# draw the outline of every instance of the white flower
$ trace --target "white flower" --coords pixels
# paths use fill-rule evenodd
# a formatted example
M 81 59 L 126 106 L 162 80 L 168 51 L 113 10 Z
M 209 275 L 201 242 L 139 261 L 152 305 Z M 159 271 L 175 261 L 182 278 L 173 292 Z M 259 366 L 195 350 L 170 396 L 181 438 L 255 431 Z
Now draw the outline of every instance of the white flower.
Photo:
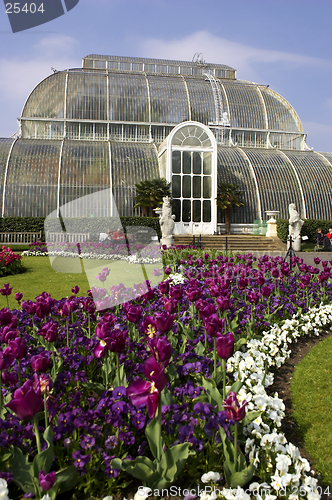
M 220 478 L 220 474 L 216 472 L 210 471 L 209 472 L 202 475 L 201 480 L 204 483 L 213 482 L 217 482 Z
M 0 481 L 0 500 L 9 500 L 8 493 L 9 493 L 8 491 L 7 484 L 6 480 L 1 478 Z
M 217 496 L 216 492 L 214 491 L 210 494 L 206 493 L 203 489 L 200 494 L 200 500 L 216 500 Z
M 152 490 L 150 488 L 146 487 L 140 486 L 134 497 L 134 500 L 146 500 L 152 494 Z
M 43 500 L 51 500 L 51 498 L 47 493 L 40 499 Z
M 284 473 L 288 473 L 288 469 L 292 462 L 289 456 L 285 455 L 279 454 L 276 459 L 276 466 L 278 470 Z

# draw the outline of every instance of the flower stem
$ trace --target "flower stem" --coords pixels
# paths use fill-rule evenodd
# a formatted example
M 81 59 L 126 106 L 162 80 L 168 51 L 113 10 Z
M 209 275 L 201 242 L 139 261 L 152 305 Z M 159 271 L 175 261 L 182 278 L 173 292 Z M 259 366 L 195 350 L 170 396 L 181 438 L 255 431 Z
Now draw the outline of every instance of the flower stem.
M 2 370 L 0 370 L 0 414 L 1 416 L 2 408 Z
M 66 325 L 67 341 L 67 348 L 69 348 L 69 322 L 67 317 L 66 320 Z
M 161 406 L 161 395 L 159 395 L 158 408 L 158 435 L 159 433 L 158 440 L 158 454 L 157 461 L 159 462 L 161 459 L 162 452 L 161 447 L 162 449 L 161 442 L 161 427 L 162 423 Z
M 223 382 L 223 400 L 227 399 L 226 398 L 226 360 L 223 359 L 221 360 L 222 364 Z
M 46 395 L 44 392 L 44 410 L 45 426 L 45 430 L 47 429 L 48 425 L 47 407 L 46 402 Z
M 237 472 L 237 446 L 238 428 L 238 422 L 235 422 L 234 433 L 234 461 L 235 469 Z
M 216 336 L 214 336 L 214 371 L 213 376 L 215 381 L 216 379 L 216 368 L 217 358 L 216 341 Z
M 41 446 L 40 435 L 38 425 L 39 420 L 37 415 L 35 415 L 33 419 L 33 423 L 34 431 L 36 439 L 38 454 L 42 453 L 41 452 Z

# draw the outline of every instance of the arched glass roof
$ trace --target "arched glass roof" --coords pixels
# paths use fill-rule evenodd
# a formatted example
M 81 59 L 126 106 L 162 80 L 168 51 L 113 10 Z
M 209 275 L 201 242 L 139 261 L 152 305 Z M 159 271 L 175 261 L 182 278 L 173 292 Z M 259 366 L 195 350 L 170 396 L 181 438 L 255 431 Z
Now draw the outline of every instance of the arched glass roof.
M 53 74 L 40 83 L 31 93 L 22 112 L 21 121 L 36 119 L 71 121 L 111 122 L 170 125 L 189 120 L 196 120 L 208 125 L 216 122 L 216 108 L 221 104 L 216 101 L 216 91 L 220 97 L 223 110 L 227 112 L 231 128 L 235 128 L 303 133 L 302 125 L 296 113 L 288 102 L 271 89 L 248 82 L 228 79 L 209 78 L 205 75 L 199 76 L 160 74 L 144 72 L 96 71 L 75 69 Z

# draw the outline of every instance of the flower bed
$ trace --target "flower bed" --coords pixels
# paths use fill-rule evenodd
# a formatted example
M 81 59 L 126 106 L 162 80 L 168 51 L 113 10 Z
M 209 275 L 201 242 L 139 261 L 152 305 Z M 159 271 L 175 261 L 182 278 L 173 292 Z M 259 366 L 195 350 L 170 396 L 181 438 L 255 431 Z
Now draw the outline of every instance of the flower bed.
M 14 275 L 20 273 L 24 271 L 21 260 L 22 257 L 20 255 L 16 255 L 9 247 L 2 246 L 2 250 L 0 253 L 0 278 L 9 275 Z
M 312 334 L 330 326 L 332 306 L 322 304 L 332 299 L 329 262 L 323 262 L 323 271 L 307 266 L 299 259 L 292 259 L 292 266 L 278 258 L 246 256 L 210 258 L 209 254 L 197 259 L 191 253 L 182 265 L 182 274 L 173 274 L 156 289 L 151 289 L 137 300 L 98 314 L 91 296 L 80 298 L 76 287 L 71 298 L 56 301 L 44 293 L 33 302 L 21 302 L 21 311 L 0 310 L 1 337 L 0 368 L 2 375 L 2 418 L 0 422 L 1 476 L 8 481 L 14 499 L 13 480 L 28 493 L 35 492 L 39 499 L 46 490 L 52 497 L 74 485 L 73 498 L 90 500 L 112 494 L 126 487 L 133 489 L 144 482 L 153 489 L 176 487 L 184 489 L 196 488 L 198 478 L 212 470 L 220 475 L 215 486 L 226 499 L 255 497 L 259 488 L 261 497 L 271 500 L 280 495 L 294 499 L 296 495 L 313 500 L 320 497 L 315 479 L 306 474 L 311 470 L 308 462 L 300 457 L 298 450 L 279 432 L 284 407 L 277 395 L 268 396 L 264 389 L 274 381 L 269 368 L 282 366 L 290 351 L 290 343 L 301 335 Z M 33 468 L 23 455 L 35 457 Z M 120 285 L 113 293 L 127 293 Z M 206 491 L 196 495 L 206 499 Z M 44 398 L 47 412 L 42 412 Z M 213 474 L 208 481 L 216 480 Z

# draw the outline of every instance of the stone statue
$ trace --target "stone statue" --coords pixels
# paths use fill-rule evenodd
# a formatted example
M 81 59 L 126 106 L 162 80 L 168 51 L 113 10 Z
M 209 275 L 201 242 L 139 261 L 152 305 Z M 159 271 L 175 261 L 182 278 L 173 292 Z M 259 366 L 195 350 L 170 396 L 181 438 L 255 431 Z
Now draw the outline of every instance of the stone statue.
M 174 220 L 176 215 L 172 215 L 171 200 L 169 196 L 163 198 L 163 203 L 162 212 L 160 216 L 160 221 L 159 219 L 162 235 L 162 244 L 169 246 L 174 243 L 173 234 L 175 224 Z
M 301 237 L 300 235 L 302 227 L 305 221 L 301 220 L 301 219 L 294 203 L 289 204 L 289 216 L 290 214 L 289 223 L 289 236 L 292 237 L 293 243 L 293 247 L 294 251 L 300 251 L 301 249 Z

